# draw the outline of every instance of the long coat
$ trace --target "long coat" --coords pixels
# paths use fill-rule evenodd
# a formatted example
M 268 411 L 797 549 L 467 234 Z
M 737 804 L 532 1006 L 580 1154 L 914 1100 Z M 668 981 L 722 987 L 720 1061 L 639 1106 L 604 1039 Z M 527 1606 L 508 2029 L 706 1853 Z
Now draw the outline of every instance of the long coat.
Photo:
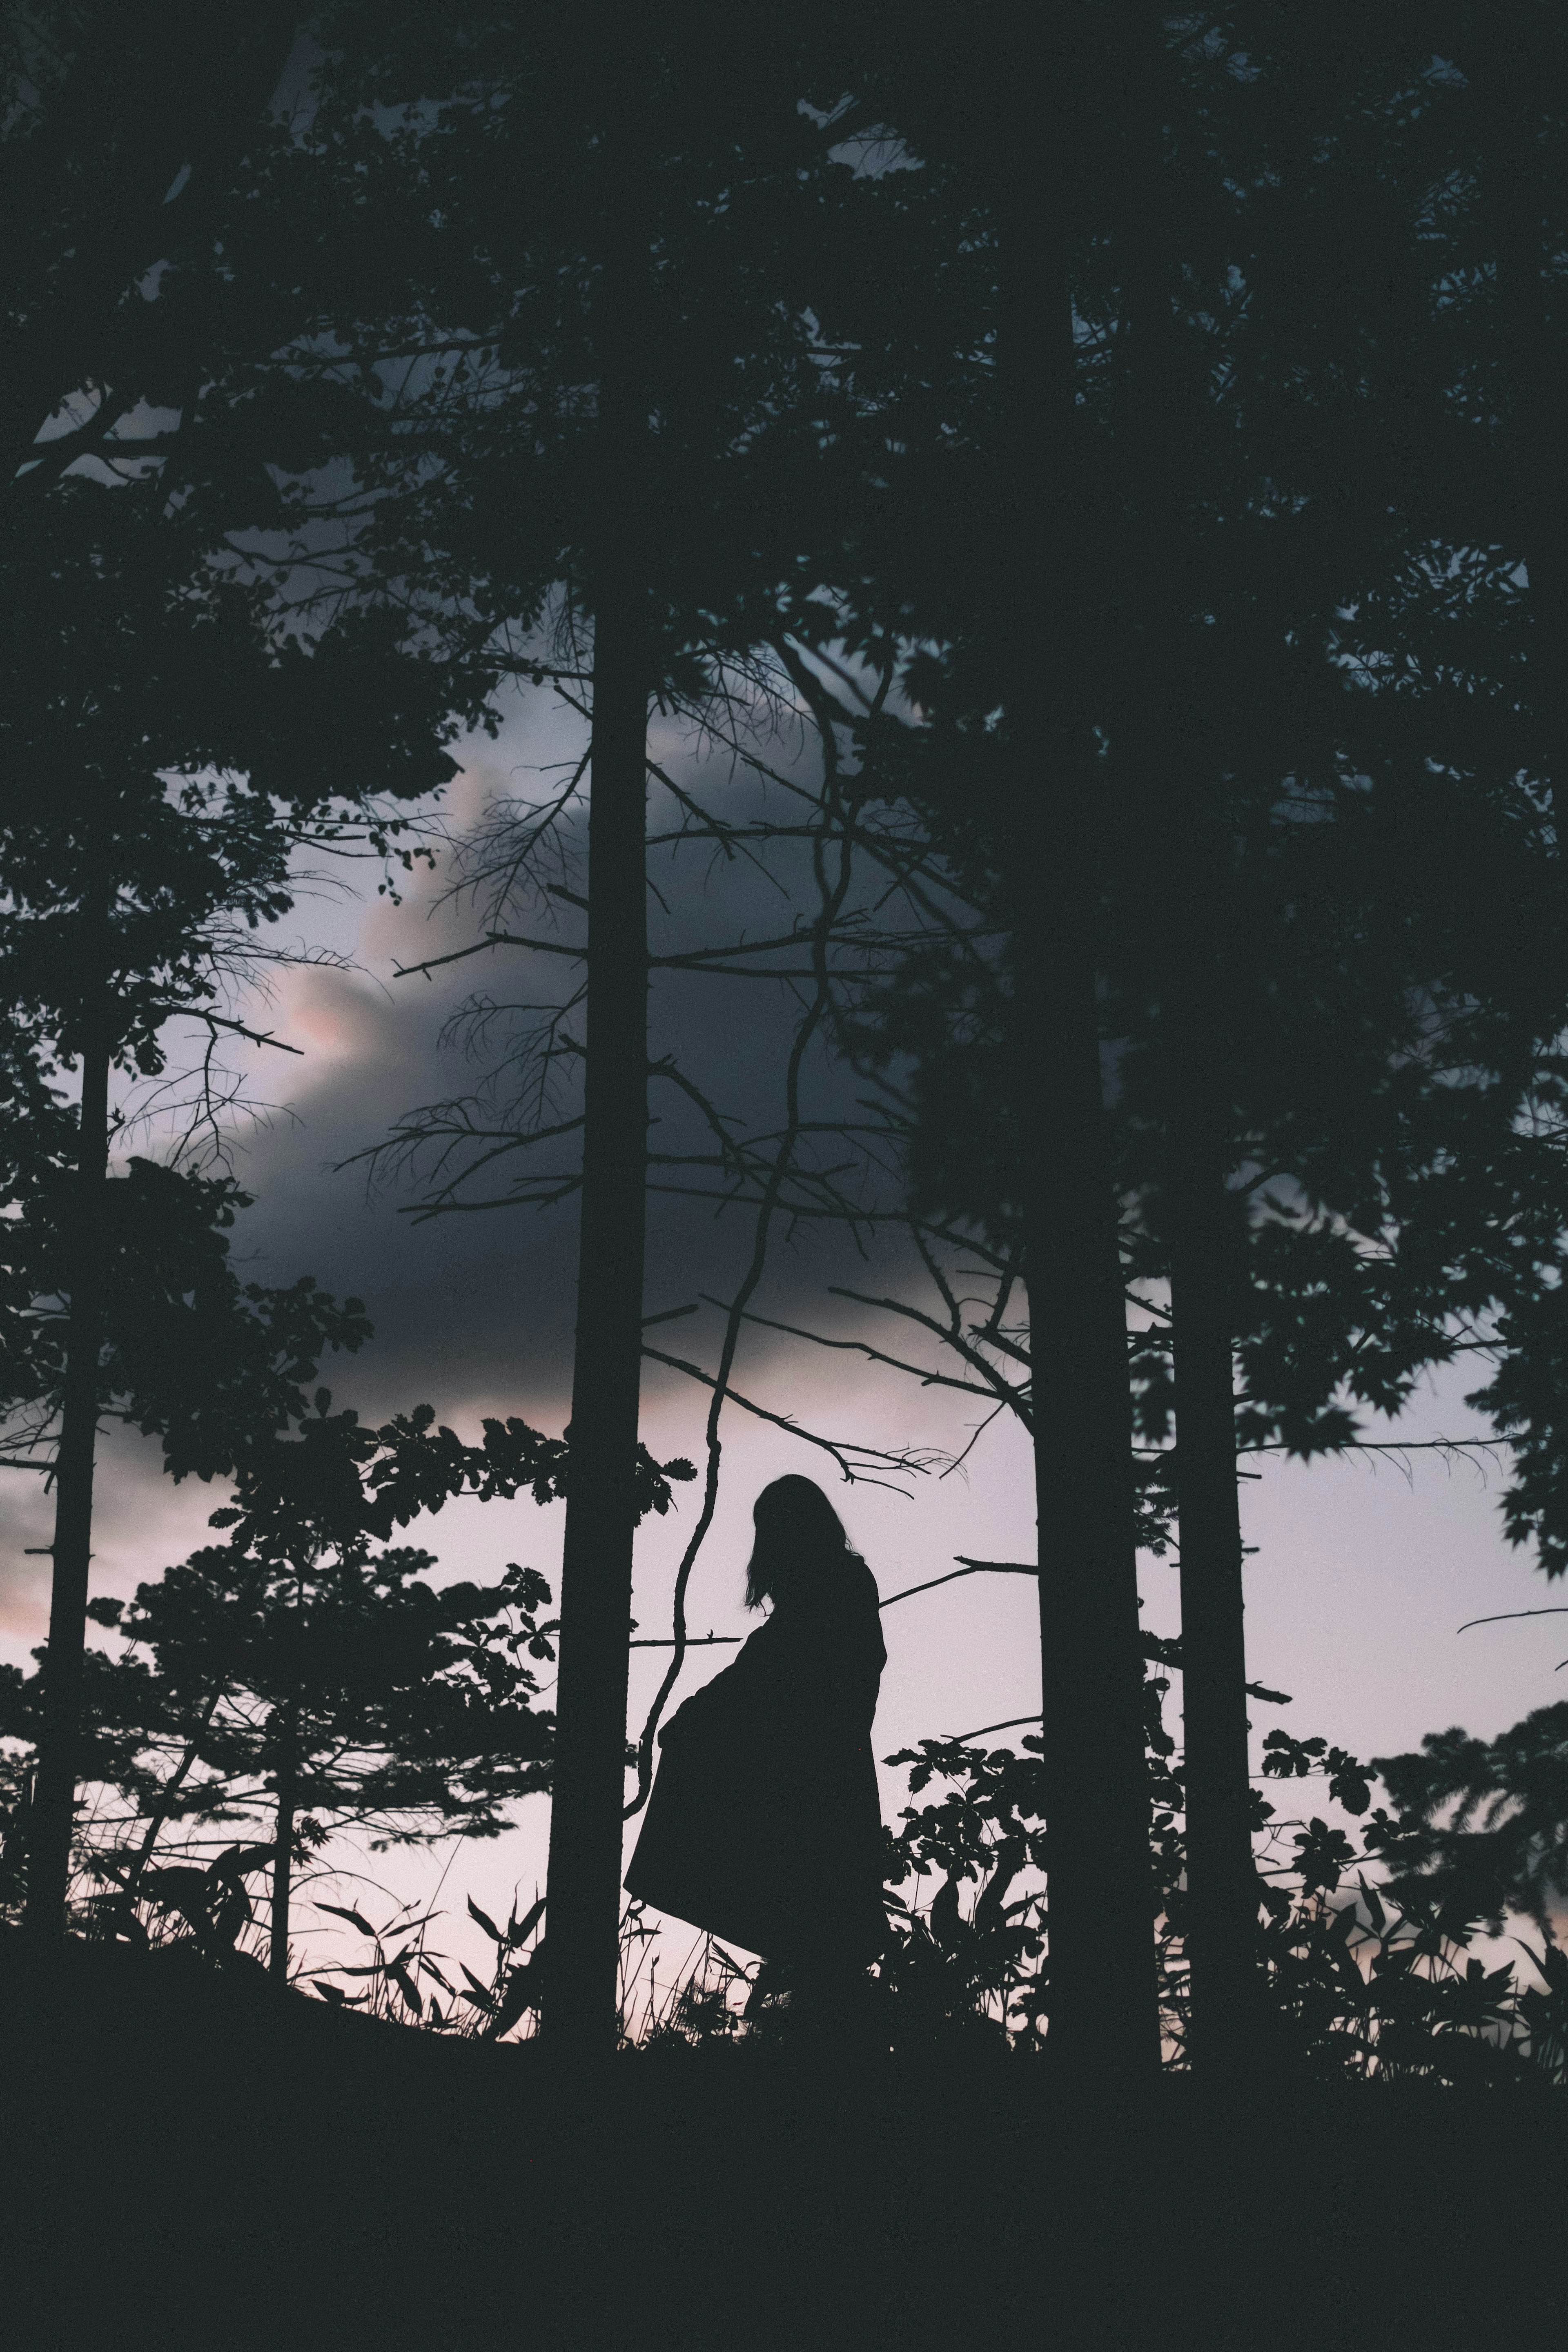
M 816 1576 L 773 1609 L 731 1664 L 682 1705 L 660 1736 L 661 1759 L 625 1886 L 635 1896 L 762 1957 L 784 1960 L 818 1954 L 864 1963 L 885 1943 L 880 1809 L 870 1738 L 884 1657 L 874 1580 L 853 1557 Z

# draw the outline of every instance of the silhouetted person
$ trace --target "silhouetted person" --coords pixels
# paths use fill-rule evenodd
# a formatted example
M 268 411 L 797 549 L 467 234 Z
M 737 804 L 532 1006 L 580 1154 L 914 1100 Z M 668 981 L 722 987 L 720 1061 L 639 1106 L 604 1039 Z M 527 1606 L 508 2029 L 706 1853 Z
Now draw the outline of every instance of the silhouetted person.
M 885 1655 L 875 1582 L 823 1492 L 805 1476 L 786 1475 L 764 1488 L 754 1506 L 755 1542 L 747 1578 L 747 1605 L 771 1601 L 770 1614 L 729 1667 L 686 1701 L 660 1735 L 661 1761 L 625 1885 L 631 1895 L 770 1961 L 807 2005 L 846 1995 L 885 1943 L 880 1810 L 870 1735 Z

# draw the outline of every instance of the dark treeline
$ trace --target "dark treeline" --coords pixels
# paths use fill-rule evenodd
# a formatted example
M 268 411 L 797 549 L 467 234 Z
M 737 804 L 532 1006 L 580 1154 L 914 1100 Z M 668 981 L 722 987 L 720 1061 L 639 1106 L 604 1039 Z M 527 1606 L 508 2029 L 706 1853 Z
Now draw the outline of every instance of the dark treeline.
M 889 1880 L 941 1866 L 946 1890 L 901 1957 L 1035 2027 L 1066 2074 L 1133 2078 L 1158 2066 L 1180 1973 L 1180 2060 L 1225 2081 L 1279 2053 L 1350 1935 L 1398 1940 L 1336 1896 L 1352 1849 L 1315 1822 L 1283 1911 L 1258 1875 L 1237 1478 L 1243 1455 L 1343 1451 L 1436 1367 L 1477 1359 L 1479 1433 L 1510 1448 L 1505 1528 L 1555 1575 L 1568 1559 L 1563 1406 L 1564 927 L 1559 836 L 1568 510 L 1555 399 L 1568 367 L 1568 33 L 1546 0 L 1197 9 L 785 10 L 744 26 L 719 8 L 163 8 L 153 24 L 41 0 L 7 19 L 5 581 L 3 1351 L 11 1468 L 53 1484 L 52 1608 L 37 1675 L 5 1686 L 13 1803 L 5 1895 L 46 1943 L 68 1921 L 78 1789 L 111 1787 L 121 1803 L 86 1916 L 125 1937 L 152 1901 L 209 1956 L 231 1952 L 264 1877 L 273 1972 L 288 1978 L 292 1873 L 342 1822 L 405 1837 L 495 1833 L 512 1798 L 552 1788 L 548 1975 L 519 1958 L 541 1916 L 496 1927 L 497 1979 L 469 2004 L 498 2032 L 542 2000 L 543 2035 L 582 2060 L 616 2043 L 624 1816 L 644 1800 L 657 1716 L 686 1657 L 685 1581 L 711 1517 L 737 1341 L 780 1229 L 812 1219 L 901 1247 L 934 1289 L 916 1373 L 988 1398 L 1033 1435 L 1041 1638 L 1041 1728 L 1024 1757 L 947 1742 L 900 1759 L 952 1781 L 957 1815 L 910 1807 Z M 512 1053 L 513 1094 L 490 1125 L 448 1104 L 401 1126 L 395 1149 L 444 1154 L 426 1206 L 548 1204 L 576 1196 L 581 1264 L 569 1434 L 497 1422 L 470 1447 L 420 1410 L 371 1431 L 313 1386 L 326 1356 L 369 1339 L 361 1302 L 237 1281 L 226 1238 L 247 1202 L 221 1165 L 227 1045 L 272 1044 L 247 1016 L 306 855 L 365 857 L 389 889 L 423 853 L 458 733 L 498 725 L 514 693 L 556 694 L 584 727 L 582 761 L 552 802 L 502 811 L 463 853 L 493 950 L 541 908 L 570 924 L 571 990 Z M 1367 1846 L 1414 1921 L 1400 1969 L 1561 1895 L 1568 1717 L 1549 1707 L 1491 1745 L 1454 1732 L 1393 1760 Z M 652 1463 L 637 1434 L 645 1355 L 708 1383 L 708 1484 L 675 1594 L 674 1659 L 626 1782 L 633 1535 L 691 1465 Z M 171 1475 L 235 1482 L 226 1534 L 123 1608 L 89 1601 L 96 1431 L 110 1415 L 157 1440 Z M 743 1211 L 754 1243 L 709 1370 L 646 1337 L 646 1203 L 681 1187 Z M 777 982 L 779 1126 L 753 1135 L 649 1040 L 667 979 Z M 532 1572 L 435 1591 L 393 1530 L 456 1495 L 565 1499 L 560 1618 Z M 649 860 L 674 843 L 789 882 L 776 935 L 652 940 Z M 650 714 L 784 795 L 699 801 L 649 748 Z M 1139 1633 L 1138 1549 L 1180 1549 L 1180 1655 Z M 1354 1759 L 1274 1734 L 1272 1777 L 1327 1771 L 1347 1812 L 1370 1803 Z M 256 1832 L 200 1864 L 157 1860 L 160 1837 L 239 1821 Z M 802 1108 L 815 1068 L 849 1075 L 866 1117 Z M 816 768 L 775 775 L 760 744 L 788 721 L 813 741 Z M 149 1098 L 177 1139 L 158 1160 L 122 1148 Z M 1157 1710 L 1173 1669 L 1184 1691 L 1179 1765 Z M 673 1097 L 698 1140 L 649 1143 Z M 382 1938 L 367 1973 L 413 1986 Z M 531 1671 L 560 1648 L 552 1709 Z

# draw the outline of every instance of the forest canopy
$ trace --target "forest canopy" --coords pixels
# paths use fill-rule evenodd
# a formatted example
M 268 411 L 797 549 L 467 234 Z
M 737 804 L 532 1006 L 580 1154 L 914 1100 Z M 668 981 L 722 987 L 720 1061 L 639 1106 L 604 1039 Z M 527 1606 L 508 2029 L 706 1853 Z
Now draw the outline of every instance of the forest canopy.
M 873 1979 L 909 2033 L 1001 2038 L 1079 2078 L 1178 2067 L 1232 2081 L 1268 2052 L 1320 2073 L 1563 2077 L 1568 1727 L 1555 1702 L 1493 1737 L 1451 1728 L 1377 1764 L 1247 1713 L 1284 1700 L 1248 1677 L 1240 1486 L 1259 1462 L 1364 1453 L 1439 1371 L 1462 1382 L 1468 1451 L 1499 1465 L 1501 1533 L 1554 1580 L 1568 1564 L 1562 793 L 1568 507 L 1558 409 L 1568 364 L 1568 32 L 1546 3 L 991 11 L 984 26 L 805 6 L 736 29 L 718 8 L 171 7 L 137 15 L 39 0 L 7 16 L 0 171 L 9 192 L 0 898 L 0 1337 L 7 1476 L 47 1483 L 53 1517 L 48 1643 L 0 1682 L 8 1819 L 1 1902 L 30 1937 L 168 1946 L 449 2032 L 542 2034 L 568 2051 L 779 2031 L 789 1985 L 715 1946 L 665 2012 L 631 2000 L 648 1922 L 621 1897 L 623 1833 L 647 1803 L 668 1703 L 698 1643 L 687 1609 L 739 1417 L 786 1433 L 822 1476 L 908 1482 L 937 1465 L 924 1440 L 799 1414 L 740 1355 L 762 1330 L 962 1401 L 973 1435 L 1010 1427 L 1032 1461 L 1038 1552 L 951 1570 L 1028 1576 L 1039 1591 L 1039 1708 L 1019 1722 L 898 1750 L 910 1801 L 887 1835 L 888 1946 Z M 426 1402 L 364 1421 L 320 1385 L 332 1356 L 374 1360 L 367 1307 L 303 1273 L 242 1280 L 235 1054 L 286 1051 L 266 986 L 324 954 L 289 938 L 320 861 L 439 897 L 458 941 L 395 975 L 459 980 L 454 1092 L 395 1104 L 341 1181 L 382 1186 L 413 1219 L 551 1223 L 576 1274 L 570 1404 L 548 1433 L 524 1417 L 538 1331 L 516 1331 L 511 1402 L 465 1436 Z M 289 1939 L 334 1838 L 492 1839 L 549 1793 L 549 1892 L 504 1927 L 469 1902 L 494 1969 L 457 1988 L 412 1921 L 327 1904 L 370 1955 L 333 1978 Z M 90 1595 L 96 1473 L 111 1423 L 213 1491 L 212 1540 L 123 1598 Z M 527 1499 L 563 1519 L 562 1570 L 447 1580 L 419 1538 L 445 1506 Z M 448 789 L 519 709 L 549 709 L 571 756 L 458 818 Z M 683 1540 L 656 1633 L 632 1622 L 636 1530 L 675 1512 Z M 644 1364 L 682 1384 L 696 1460 L 650 1452 Z M 1177 1564 L 1180 1636 L 1142 1628 L 1139 1557 Z M 628 1722 L 632 1647 L 668 1651 L 650 1707 Z M 1278 1821 L 1268 1792 L 1322 1780 L 1326 1814 Z M 852 1279 L 769 1288 L 788 1253 Z M 1509 1927 L 1533 1936 L 1526 1974 L 1487 1963 Z

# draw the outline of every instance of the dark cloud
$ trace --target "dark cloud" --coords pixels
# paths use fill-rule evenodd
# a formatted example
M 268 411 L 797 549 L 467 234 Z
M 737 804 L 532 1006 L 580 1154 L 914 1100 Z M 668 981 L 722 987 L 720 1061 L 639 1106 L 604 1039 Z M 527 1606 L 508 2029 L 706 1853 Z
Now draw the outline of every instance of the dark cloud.
M 451 1031 L 462 1005 L 477 995 L 501 1005 L 561 1002 L 579 968 L 557 955 L 508 948 L 445 966 L 427 976 L 396 977 L 398 969 L 468 947 L 479 934 L 484 901 L 450 896 L 457 866 L 450 856 L 434 876 L 416 875 L 402 905 L 363 906 L 350 937 L 342 908 L 334 919 L 356 968 L 300 970 L 284 976 L 269 1015 L 279 1036 L 302 1049 L 285 1110 L 246 1140 L 236 1171 L 258 1201 L 235 1234 L 236 1254 L 255 1279 L 283 1283 L 306 1271 L 333 1290 L 365 1299 L 378 1336 L 360 1360 L 325 1369 L 333 1391 L 373 1412 L 427 1399 L 452 1417 L 503 1407 L 561 1423 L 569 1390 L 577 1239 L 574 1202 L 466 1211 L 422 1222 L 415 1213 L 430 1155 L 413 1172 L 371 1171 L 363 1159 L 415 1108 L 482 1091 L 525 1016 L 500 1013 L 468 1051 Z M 663 973 L 655 976 L 649 1024 L 653 1058 L 669 1057 L 741 1135 L 775 1131 L 784 1118 L 783 1066 L 799 1004 L 784 989 L 743 979 Z M 795 849 L 763 871 L 750 858 L 721 859 L 707 848 L 655 860 L 654 931 L 661 952 L 786 934 L 812 899 Z M 647 1297 L 650 1312 L 729 1290 L 752 1252 L 752 1220 L 746 1213 L 656 1189 L 650 1202 Z M 779 1227 L 762 1306 L 790 1321 L 820 1297 L 826 1279 L 853 1275 L 855 1245 L 841 1231 Z M 654 1150 L 712 1153 L 715 1140 L 689 1097 L 668 1079 L 653 1081 Z M 853 1114 L 858 1084 L 818 1050 L 806 1065 L 807 1114 L 816 1120 Z M 470 824 L 516 782 L 492 760 L 468 779 L 456 814 Z M 717 1170 L 658 1170 L 655 1184 L 719 1191 Z M 756 788 L 733 784 L 725 811 L 733 819 L 755 813 Z M 566 1137 L 537 1157 L 556 1170 L 574 1163 L 576 1138 Z M 522 1158 L 498 1160 L 482 1190 L 503 1194 Z M 554 917 L 548 906 L 516 921 L 536 937 Z M 558 934 L 566 942 L 581 935 L 568 906 Z M 694 1318 L 675 1330 L 700 1349 L 703 1333 Z M 671 808 L 662 793 L 651 821 L 657 832 Z
M 558 1001 L 574 969 L 562 958 L 508 950 L 402 979 L 397 970 L 465 948 L 479 936 L 483 902 L 449 895 L 458 868 L 448 853 L 437 870 L 407 878 L 402 903 L 313 886 L 302 892 L 294 925 L 305 946 L 344 954 L 349 966 L 285 970 L 270 999 L 250 1009 L 300 1055 L 258 1055 L 245 1071 L 253 1103 L 274 1097 L 268 1117 L 236 1129 L 235 1171 L 256 1200 L 232 1236 L 236 1260 L 248 1277 L 281 1285 L 303 1274 L 366 1302 L 377 1337 L 357 1359 L 328 1358 L 320 1375 L 337 1399 L 373 1417 L 428 1400 L 444 1418 L 471 1429 L 483 1412 L 514 1412 L 557 1430 L 568 1417 L 577 1245 L 576 1206 L 498 1209 L 417 1222 L 415 1188 L 392 1181 L 368 1189 L 363 1155 L 406 1111 L 477 1087 L 489 1064 L 444 1038 L 463 1000 L 476 991 L 510 1001 Z M 660 973 L 652 993 L 652 1039 L 744 1133 L 775 1130 L 783 1119 L 783 1064 L 796 1005 L 779 987 Z M 653 928 L 660 951 L 785 934 L 812 897 L 799 851 L 784 851 L 770 868 L 691 846 L 657 862 Z M 163 1477 L 156 1447 L 113 1432 L 105 1439 L 95 1571 L 100 1590 L 123 1591 L 208 1538 L 206 1518 L 223 1494 Z M 918 1391 L 872 1383 L 852 1359 L 788 1350 L 760 1330 L 744 1342 L 739 1384 L 759 1401 L 847 1438 L 897 1444 L 902 1433 L 934 1437 Z M 751 1216 L 656 1191 L 650 1202 L 647 1302 L 650 1312 L 730 1292 L 752 1252 Z M 26 1555 L 49 1539 L 52 1507 L 37 1481 L 15 1473 L 1 1487 L 0 1640 L 12 1656 L 41 1635 L 47 1612 L 47 1560 Z M 542 709 L 475 753 L 449 803 L 452 834 L 460 839 L 500 798 L 540 790 L 542 770 L 580 749 L 571 726 Z M 824 1297 L 828 1281 L 866 1277 L 842 1232 L 779 1226 L 759 1309 L 829 1328 L 848 1312 Z M 735 1587 L 753 1479 L 817 1461 L 784 1433 L 732 1412 L 725 1444 L 738 1486 L 721 1516 L 734 1526 L 714 1554 L 715 1599 Z M 521 1552 L 548 1568 L 560 1529 L 530 1510 L 449 1516 L 426 1536 L 467 1573 Z M 645 1386 L 649 1442 L 667 1452 L 698 1452 L 708 1392 L 679 1375 L 649 1366 Z M 699 772 L 679 742 L 657 741 L 658 758 L 688 785 L 719 791 L 731 823 L 768 807 L 787 819 L 796 814 L 778 787 Z M 654 1083 L 656 1150 L 710 1150 L 699 1114 L 668 1080 Z M 857 1087 L 818 1053 L 806 1067 L 807 1113 L 817 1119 L 851 1107 Z M 706 1307 L 657 1335 L 670 1352 L 711 1366 L 721 1318 Z M 659 1613 L 686 1519 L 644 1531 Z M 652 830 L 669 825 L 675 804 L 660 792 L 650 806 Z M 563 866 L 570 883 L 582 881 L 571 840 Z M 531 931 L 556 919 L 547 905 L 526 918 Z M 659 1181 L 712 1183 L 712 1176 L 664 1173 Z M 559 936 L 571 940 L 577 916 L 563 907 Z M 799 754 L 799 740 L 769 747 L 774 758 Z M 891 1270 L 879 1262 L 872 1287 L 891 1286 Z

